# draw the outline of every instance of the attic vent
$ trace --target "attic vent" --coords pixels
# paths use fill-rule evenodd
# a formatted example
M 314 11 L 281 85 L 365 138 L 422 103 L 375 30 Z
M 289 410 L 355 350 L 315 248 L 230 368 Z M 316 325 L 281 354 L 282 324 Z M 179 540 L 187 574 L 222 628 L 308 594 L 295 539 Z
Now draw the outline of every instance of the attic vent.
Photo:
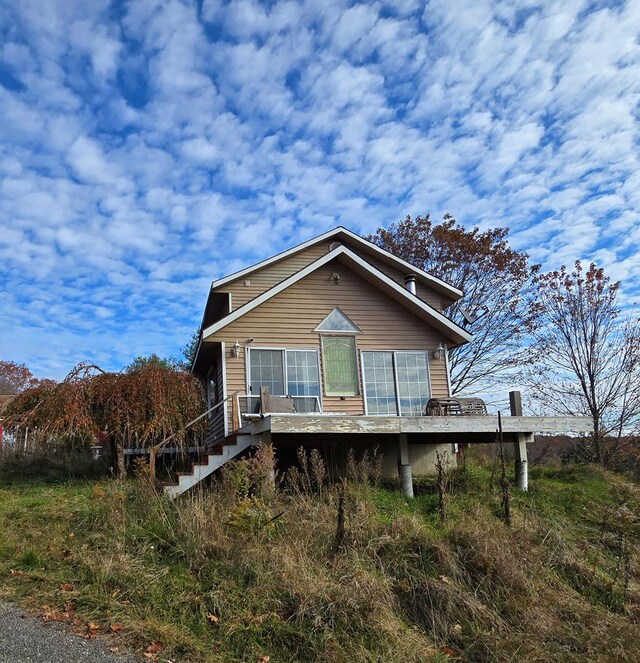
M 316 328 L 314 331 L 322 332 L 358 333 L 362 331 L 337 307 L 332 310 Z
M 335 242 L 331 242 L 329 246 L 329 251 L 332 251 L 342 245 L 341 242 L 333 241 Z

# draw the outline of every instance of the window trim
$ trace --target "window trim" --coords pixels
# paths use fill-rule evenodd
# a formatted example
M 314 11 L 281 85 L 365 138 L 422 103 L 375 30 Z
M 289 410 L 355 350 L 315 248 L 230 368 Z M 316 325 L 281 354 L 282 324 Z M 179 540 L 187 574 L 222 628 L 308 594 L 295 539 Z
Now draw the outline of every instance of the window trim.
M 319 391 L 319 395 L 317 396 L 320 412 L 324 412 L 323 397 L 323 385 L 322 374 L 320 359 L 320 352 L 318 348 L 302 347 L 266 346 L 255 346 L 245 347 L 245 376 L 246 396 L 258 396 L 259 398 L 260 394 L 253 394 L 250 389 L 251 387 L 251 367 L 250 356 L 252 350 L 280 351 L 282 354 L 284 391 L 288 393 L 288 374 L 287 351 L 296 351 L 315 352 L 318 370 Z M 281 396 L 290 396 L 286 393 L 284 394 L 273 394 Z M 296 398 L 296 396 L 291 396 L 291 398 Z
M 362 349 L 360 352 L 360 357 L 362 377 L 362 393 L 365 416 L 382 417 L 397 416 L 395 417 L 419 416 L 417 415 L 402 415 L 401 410 L 399 388 L 396 358 L 396 354 L 411 353 L 423 354 L 426 356 L 427 376 L 427 381 L 430 397 L 431 398 L 433 393 L 429 357 L 430 351 L 427 349 L 417 349 L 413 350 L 409 349 L 398 350 L 380 349 Z M 369 414 L 368 409 L 366 391 L 366 378 L 365 374 L 362 354 L 366 352 L 376 352 L 391 353 L 393 357 L 393 367 L 397 415 L 379 414 Z
M 323 333 L 320 333 L 320 344 L 322 359 L 322 377 L 323 393 L 328 397 L 340 398 L 353 397 L 359 397 L 362 393 L 360 373 L 360 368 L 358 360 L 358 347 L 356 334 L 351 332 L 347 333 Z M 353 338 L 354 342 L 355 365 L 356 373 L 356 388 L 355 393 L 347 392 L 329 392 L 327 389 L 325 363 L 324 337 L 337 337 L 341 338 L 348 337 Z

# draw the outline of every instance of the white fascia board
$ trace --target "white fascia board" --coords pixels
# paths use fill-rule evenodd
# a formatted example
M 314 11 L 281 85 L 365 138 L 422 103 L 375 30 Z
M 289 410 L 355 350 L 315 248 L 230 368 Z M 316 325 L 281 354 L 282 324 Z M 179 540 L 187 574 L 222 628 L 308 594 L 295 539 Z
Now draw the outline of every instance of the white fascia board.
M 264 293 L 243 305 L 224 318 L 203 330 L 203 339 L 217 332 L 299 281 L 319 268 L 338 257 L 342 256 L 356 264 L 393 290 L 403 298 L 435 320 L 465 342 L 471 341 L 473 337 L 461 327 L 394 281 L 389 277 L 346 247 L 341 245 L 315 261 Z
M 372 265 L 361 258 L 350 250 L 345 248 L 345 256 L 352 260 L 388 286 L 408 301 L 419 308 L 429 316 L 433 318 L 466 342 L 470 342 L 473 338 L 472 335 L 425 302 Z
M 216 289 L 225 284 L 243 277 L 269 265 L 301 251 L 321 241 L 329 239 L 334 235 L 345 229 L 338 227 L 308 240 L 302 243 L 255 264 L 212 282 L 211 289 Z
M 455 299 L 459 299 L 464 295 L 463 291 L 451 285 L 429 273 L 419 268 L 366 240 L 346 228 L 340 227 L 339 230 L 349 236 L 353 240 L 362 244 L 405 268 L 408 274 L 414 274 L 420 277 L 424 280 L 439 287 L 439 289 L 444 289 Z
M 440 290 L 444 290 L 452 299 L 456 300 L 462 297 L 464 293 L 457 288 L 428 273 L 368 241 L 343 226 L 339 226 L 318 236 L 237 272 L 214 281 L 211 286 L 212 290 L 250 274 L 271 264 L 303 250 L 320 242 L 329 239 L 338 234 L 343 233 L 355 242 L 379 254 L 383 257 L 396 263 L 409 273 L 414 274 L 424 281 Z
M 206 329 L 203 330 L 203 340 L 213 334 L 286 289 L 298 281 L 346 251 L 346 247 L 340 246 L 318 259 L 272 288 L 246 303 Z

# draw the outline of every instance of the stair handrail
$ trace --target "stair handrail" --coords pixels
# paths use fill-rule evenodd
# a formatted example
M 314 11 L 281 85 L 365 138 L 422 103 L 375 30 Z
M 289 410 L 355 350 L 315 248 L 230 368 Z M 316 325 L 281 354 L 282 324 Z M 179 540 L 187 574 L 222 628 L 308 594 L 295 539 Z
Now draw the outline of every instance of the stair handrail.
M 189 422 L 181 429 L 164 438 L 160 443 L 149 448 L 149 452 L 150 456 L 149 461 L 149 471 L 152 478 L 155 478 L 155 473 L 156 457 L 159 452 L 162 451 L 169 441 L 178 435 L 178 433 L 183 432 L 218 408 L 223 405 L 228 401 L 237 397 L 239 392 L 236 391 L 229 396 L 213 406 L 197 417 Z

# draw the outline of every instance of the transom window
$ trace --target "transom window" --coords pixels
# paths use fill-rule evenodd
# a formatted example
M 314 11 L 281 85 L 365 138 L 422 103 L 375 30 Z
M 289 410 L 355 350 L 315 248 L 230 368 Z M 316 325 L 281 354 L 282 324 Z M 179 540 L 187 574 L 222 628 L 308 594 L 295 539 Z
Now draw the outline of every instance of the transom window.
M 386 415 L 419 416 L 423 414 L 430 395 L 427 352 L 414 351 L 362 351 L 362 358 L 366 411 L 369 415 Z
M 270 395 L 289 396 L 294 397 L 294 403 L 298 412 L 315 412 L 320 410 L 320 386 L 318 352 L 314 350 L 270 349 L 258 349 L 250 348 L 248 353 L 249 371 L 249 390 L 252 397 L 259 398 L 261 387 L 268 387 Z

